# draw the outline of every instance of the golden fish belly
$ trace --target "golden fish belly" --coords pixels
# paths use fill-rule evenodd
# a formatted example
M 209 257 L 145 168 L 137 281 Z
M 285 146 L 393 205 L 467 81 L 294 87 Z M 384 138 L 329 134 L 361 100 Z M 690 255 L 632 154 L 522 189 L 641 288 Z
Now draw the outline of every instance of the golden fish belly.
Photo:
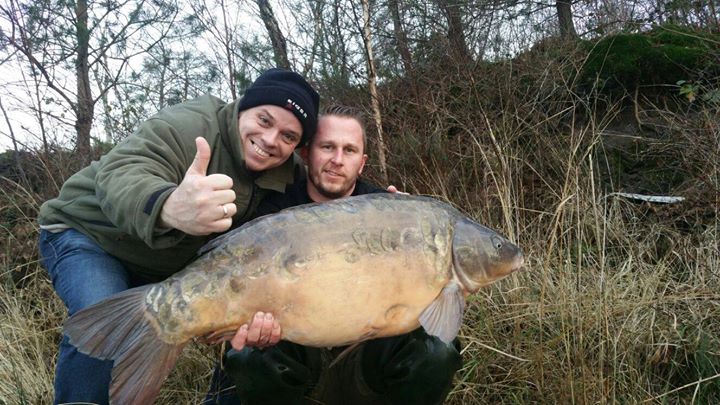
M 393 335 L 412 330 L 418 326 L 418 317 L 448 282 L 452 266 L 450 217 L 444 211 L 424 210 L 412 205 L 379 210 L 371 203 L 353 204 L 346 206 L 319 206 L 309 210 L 288 211 L 250 226 L 213 250 L 182 272 L 149 292 L 146 300 L 149 316 L 155 318 L 159 334 L 166 342 L 177 342 L 219 331 L 232 331 L 250 320 L 256 311 L 272 312 L 283 327 L 283 338 L 302 344 L 316 346 L 335 346 L 369 338 Z
M 160 305 L 161 311 L 155 311 L 164 341 L 177 342 L 223 330 L 231 331 L 248 322 L 256 311 L 273 312 L 283 328 L 283 338 L 301 344 L 319 347 L 343 345 L 371 338 L 401 334 L 417 328 L 419 315 L 436 297 L 451 277 L 449 254 L 437 255 L 421 248 L 415 250 L 378 254 L 370 254 L 348 261 L 347 255 L 336 253 L 318 254 L 311 260 L 268 268 L 260 276 L 249 272 L 224 278 L 209 277 L 205 272 L 194 272 L 175 283 L 168 283 L 164 289 L 164 303 Z M 162 317 L 162 308 L 166 308 L 167 315 Z
M 299 279 L 276 278 L 276 289 L 283 294 L 273 309 L 283 329 L 283 338 L 303 345 L 318 346 L 339 346 L 370 338 L 395 335 L 413 330 L 419 326 L 418 316 L 436 297 L 448 280 L 449 272 L 434 268 L 434 263 L 425 257 L 405 255 L 404 260 L 390 260 L 381 256 L 366 257 L 350 266 L 342 264 L 343 259 L 335 256 L 317 262 Z

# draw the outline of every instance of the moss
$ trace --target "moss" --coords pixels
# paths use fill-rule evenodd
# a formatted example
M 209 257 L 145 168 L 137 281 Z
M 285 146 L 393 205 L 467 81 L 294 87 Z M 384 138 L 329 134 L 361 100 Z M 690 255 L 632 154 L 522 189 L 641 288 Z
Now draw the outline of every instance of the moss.
M 680 80 L 691 79 L 699 73 L 720 73 L 717 64 L 717 56 L 720 51 L 720 35 L 694 32 L 686 28 L 672 25 L 656 27 L 647 32 L 630 34 L 626 33 L 608 36 L 596 41 L 587 41 L 583 44 L 589 52 L 588 58 L 582 73 L 582 82 L 584 86 L 593 86 L 597 79 L 601 92 L 612 93 L 625 90 L 632 91 L 640 86 L 652 86 L 673 85 Z

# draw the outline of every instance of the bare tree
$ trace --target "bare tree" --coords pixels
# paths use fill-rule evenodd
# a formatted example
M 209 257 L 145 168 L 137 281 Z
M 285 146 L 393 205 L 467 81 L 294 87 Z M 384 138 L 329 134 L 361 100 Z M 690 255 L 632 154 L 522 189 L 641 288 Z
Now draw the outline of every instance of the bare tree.
M 239 4 L 235 3 L 228 5 L 227 0 L 220 0 L 210 5 L 207 0 L 201 0 L 197 2 L 193 1 L 189 2 L 195 16 L 205 32 L 209 34 L 208 42 L 211 44 L 210 52 L 214 53 L 218 65 L 225 66 L 226 75 L 224 77 L 227 81 L 227 85 L 233 99 L 237 98 L 236 68 L 237 64 L 236 44 L 234 39 L 240 35 L 237 24 L 233 21 L 229 20 L 231 16 L 231 10 L 235 9 L 239 9 Z M 222 16 L 221 21 L 216 16 L 218 15 Z
M 90 131 L 92 126 L 94 111 L 94 102 L 91 89 L 89 75 L 89 60 L 88 56 L 90 35 L 90 31 L 88 27 L 88 12 L 86 0 L 77 0 L 75 8 L 76 25 L 76 50 L 75 67 L 77 87 L 77 100 L 75 109 L 76 113 L 76 122 L 75 126 L 77 134 L 76 149 L 79 155 L 89 158 L 91 153 Z
M 578 36 L 574 26 L 571 5 L 572 4 L 571 0 L 556 0 L 556 8 L 558 17 L 560 33 L 561 37 L 567 39 L 576 39 Z
M 414 71 L 411 52 L 408 46 L 408 39 L 402 24 L 399 7 L 398 0 L 388 0 L 388 7 L 392 18 L 394 35 L 397 50 L 401 57 L 406 74 L 412 76 Z
M 21 53 L 43 78 L 47 86 L 59 96 L 73 112 L 75 116 L 76 151 L 80 159 L 88 163 L 91 158 L 91 133 L 96 103 L 113 87 L 117 85 L 122 73 L 132 57 L 151 48 L 166 35 L 178 11 L 174 4 L 161 1 L 130 0 L 90 3 L 86 0 L 78 0 L 73 3 L 43 1 L 22 3 L 18 0 L 11 0 L 7 4 L 0 6 L 1 15 L 11 27 L 11 33 L 1 33 L 5 42 Z M 96 89 L 94 96 L 90 75 L 96 65 L 105 60 L 107 55 L 112 59 L 114 65 L 104 68 L 113 72 L 112 78 L 105 87 Z M 66 67 L 69 61 L 73 62 L 72 74 Z M 75 90 L 68 83 L 74 83 Z M 70 75 L 75 80 L 67 80 Z
M 378 154 L 380 166 L 380 172 L 385 185 L 389 183 L 385 151 L 386 150 L 383 133 L 382 120 L 376 83 L 376 71 L 373 56 L 370 23 L 370 9 L 369 0 L 362 0 L 363 12 L 363 39 L 368 69 L 368 84 L 370 91 L 373 114 L 378 134 Z
M 342 4 L 342 0 L 332 0 L 332 3 L 328 5 L 329 11 L 324 14 L 328 18 L 322 20 L 322 40 L 320 44 L 320 52 L 322 56 L 319 69 L 321 74 L 321 78 L 327 82 L 340 82 L 344 84 L 349 82 L 350 72 L 349 62 L 351 58 L 348 49 L 348 31 L 350 31 L 346 26 L 348 23 L 347 18 L 343 18 L 346 7 Z M 355 35 L 357 35 L 357 31 L 352 31 Z
M 448 28 L 448 32 L 447 34 L 450 45 L 451 55 L 459 61 L 469 61 L 469 53 L 465 38 L 464 28 L 461 17 L 461 1 L 455 0 L 436 0 L 438 5 L 443 12 L 447 20 Z
M 18 142 L 13 129 L 13 126 L 10 120 L 7 112 L 5 108 L 2 103 L 2 98 L 0 98 L 0 110 L 2 113 L 8 127 L 9 135 L 10 138 L 13 145 L 13 149 L 16 153 L 19 152 Z
M 287 53 L 287 46 L 285 38 L 281 31 L 268 0 L 255 0 L 259 8 L 261 18 L 268 32 L 272 45 L 277 66 L 287 69 L 291 68 Z
M 13 145 L 13 149 L 12 160 L 14 168 L 22 181 L 27 185 L 27 177 L 20 161 L 22 155 L 21 154 L 13 127 L 6 110 L 2 103 L 2 99 L 0 97 L 0 110 L 2 113 L 8 127 L 9 135 L 11 139 Z

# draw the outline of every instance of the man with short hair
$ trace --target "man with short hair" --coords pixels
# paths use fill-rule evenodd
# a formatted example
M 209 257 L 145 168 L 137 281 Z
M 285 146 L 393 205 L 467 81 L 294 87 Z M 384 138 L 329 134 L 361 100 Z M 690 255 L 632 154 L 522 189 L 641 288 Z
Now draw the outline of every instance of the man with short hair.
M 451 346 L 446 344 L 436 337 L 430 336 L 421 328 L 406 335 L 370 340 L 343 354 L 344 347 L 329 350 L 307 347 L 286 341 L 280 341 L 281 327 L 271 314 L 258 312 L 250 325 L 243 325 L 231 341 L 232 349 L 224 357 L 224 369 L 216 367 L 210 391 L 205 403 L 228 404 L 292 404 L 303 403 L 309 395 L 323 403 L 332 404 L 349 403 L 434 404 L 442 402 L 451 388 L 452 378 L 462 363 L 457 339 Z M 258 207 L 258 215 L 274 213 L 284 208 L 302 204 L 384 191 L 359 179 L 367 159 L 365 152 L 366 140 L 363 117 L 358 111 L 348 107 L 334 106 L 324 110 L 319 119 L 317 133 L 300 152 L 308 166 L 308 181 L 288 185 L 284 193 L 271 193 Z
M 209 95 L 166 108 L 140 125 L 136 132 L 99 159 L 65 181 L 58 197 L 42 204 L 39 216 L 41 231 L 39 245 L 41 260 L 70 315 L 114 294 L 136 286 L 162 280 L 182 269 L 211 237 L 251 218 L 260 200 L 269 192 L 283 192 L 287 186 L 303 176 L 303 167 L 293 158 L 295 149 L 315 133 L 319 95 L 300 74 L 282 69 L 270 69 L 259 76 L 240 99 L 228 103 Z M 60 345 L 55 381 L 55 403 L 107 403 L 112 361 L 99 360 L 80 353 L 64 337 Z
M 363 114 L 357 110 L 346 106 L 330 106 L 323 110 L 318 120 L 318 129 L 305 147 L 300 148 L 299 153 L 307 165 L 307 178 L 287 186 L 283 193 L 274 192 L 269 194 L 258 207 L 256 216 L 274 213 L 288 207 L 315 202 L 323 202 L 348 196 L 382 192 L 387 191 L 363 181 L 360 177 L 367 161 L 365 123 Z

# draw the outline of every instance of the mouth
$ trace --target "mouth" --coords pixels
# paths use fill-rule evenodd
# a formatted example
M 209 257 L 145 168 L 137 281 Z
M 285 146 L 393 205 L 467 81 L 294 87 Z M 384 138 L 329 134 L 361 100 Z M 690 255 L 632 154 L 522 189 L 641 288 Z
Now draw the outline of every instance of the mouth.
M 346 177 L 342 174 L 331 170 L 324 170 L 323 172 L 331 177 Z
M 263 149 L 256 143 L 252 140 L 250 140 L 253 149 L 257 155 L 263 158 L 268 158 L 274 155 L 272 155 L 272 154 Z

